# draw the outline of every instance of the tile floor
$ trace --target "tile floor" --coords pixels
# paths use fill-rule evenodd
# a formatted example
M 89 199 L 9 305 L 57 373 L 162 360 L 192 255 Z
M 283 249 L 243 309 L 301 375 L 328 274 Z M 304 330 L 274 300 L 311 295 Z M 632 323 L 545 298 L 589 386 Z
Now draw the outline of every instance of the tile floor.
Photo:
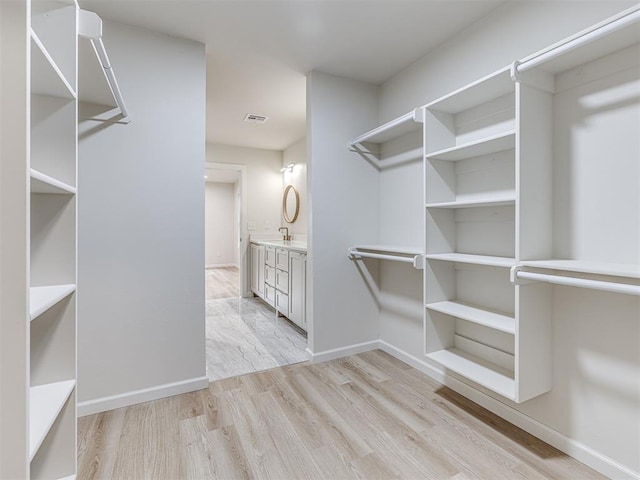
M 206 300 L 206 332 L 207 376 L 212 381 L 306 361 L 307 357 L 306 351 L 307 341 L 305 334 L 285 318 L 276 316 L 274 309 L 257 298 L 215 298 Z M 215 275 L 207 275 L 207 293 L 215 290 L 209 283 L 218 281 L 220 272 Z

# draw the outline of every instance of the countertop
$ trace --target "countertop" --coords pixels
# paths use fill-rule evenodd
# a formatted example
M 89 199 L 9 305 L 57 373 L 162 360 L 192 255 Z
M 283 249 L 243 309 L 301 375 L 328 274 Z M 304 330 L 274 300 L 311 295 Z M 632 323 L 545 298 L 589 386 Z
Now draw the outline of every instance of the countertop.
M 273 240 L 267 240 L 251 239 L 249 243 L 268 246 L 272 246 L 277 248 L 281 248 L 302 253 L 307 253 L 307 242 L 301 241 L 295 241 Z

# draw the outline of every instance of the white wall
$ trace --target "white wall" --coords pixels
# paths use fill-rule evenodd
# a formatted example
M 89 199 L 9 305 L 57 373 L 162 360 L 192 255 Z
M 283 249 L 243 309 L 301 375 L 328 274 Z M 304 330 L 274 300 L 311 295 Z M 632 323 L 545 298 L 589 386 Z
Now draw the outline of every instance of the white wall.
M 235 191 L 237 190 L 237 184 L 208 182 L 205 185 L 205 263 L 206 267 L 238 265 L 237 233 L 238 229 Z
M 277 230 L 281 225 L 282 174 L 280 170 L 282 166 L 282 152 L 278 151 L 216 144 L 209 143 L 206 150 L 207 161 L 211 162 L 243 165 L 247 165 L 247 223 L 254 223 L 256 228 L 248 234 L 278 234 Z
M 84 413 L 206 386 L 205 366 L 204 215 L 203 165 L 205 158 L 205 53 L 203 45 L 111 22 L 104 22 L 104 39 L 132 119 L 129 125 L 82 121 L 79 127 L 79 178 L 78 367 L 80 412 Z M 150 389 L 137 396 L 131 393 L 142 389 Z
M 554 374 L 553 391 L 513 408 L 578 443 L 569 446 L 577 451 L 593 451 L 611 465 L 618 465 L 640 473 L 640 354 L 638 349 L 640 304 L 637 298 L 557 287 L 554 292 L 553 342 Z M 621 11 L 635 2 L 509 2 L 387 81 L 380 89 L 379 119 L 381 123 L 445 94 L 501 67 Z M 421 294 L 416 285 L 417 277 L 395 265 L 382 265 L 381 270 L 381 339 L 415 358 L 422 358 L 422 325 L 417 307 Z M 417 199 L 422 179 L 417 167 L 408 166 L 380 174 L 381 216 L 381 236 L 390 242 L 401 240 L 394 234 L 399 228 L 391 212 L 403 212 L 408 202 L 399 186 L 403 185 Z M 408 231 L 407 238 L 415 236 Z
M 313 71 L 307 78 L 307 138 L 310 139 L 308 164 L 309 174 L 310 206 L 313 210 L 309 232 L 309 252 L 307 282 L 312 294 L 308 299 L 308 317 L 313 322 L 309 331 L 309 344 L 313 355 L 320 355 L 330 350 L 378 340 L 378 308 L 375 293 L 370 292 L 356 265 L 346 257 L 347 248 L 356 244 L 378 243 L 379 229 L 379 202 L 378 173 L 371 165 L 354 157 L 345 147 L 349 140 L 374 127 L 377 122 L 377 87 L 364 83 Z
M 293 173 L 286 170 L 283 174 L 283 192 L 287 185 L 293 185 L 298 192 L 300 198 L 298 219 L 292 224 L 288 224 L 282 218 L 282 225 L 289 227 L 290 234 L 299 235 L 307 235 L 308 214 L 307 197 L 307 147 L 306 138 L 302 138 L 283 151 L 282 168 L 291 163 L 295 163 Z

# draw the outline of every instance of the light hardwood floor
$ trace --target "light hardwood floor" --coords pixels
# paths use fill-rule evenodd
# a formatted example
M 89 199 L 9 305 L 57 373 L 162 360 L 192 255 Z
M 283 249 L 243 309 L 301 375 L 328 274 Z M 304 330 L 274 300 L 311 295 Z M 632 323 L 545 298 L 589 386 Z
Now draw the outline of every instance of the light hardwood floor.
M 379 350 L 317 365 L 300 364 L 210 383 L 209 389 L 81 418 L 79 422 L 79 480 L 108 479 L 151 479 L 155 480 L 212 479 L 404 479 L 462 480 L 497 479 L 572 479 L 587 480 L 604 478 L 578 462 L 448 389 L 438 385 L 416 370 Z

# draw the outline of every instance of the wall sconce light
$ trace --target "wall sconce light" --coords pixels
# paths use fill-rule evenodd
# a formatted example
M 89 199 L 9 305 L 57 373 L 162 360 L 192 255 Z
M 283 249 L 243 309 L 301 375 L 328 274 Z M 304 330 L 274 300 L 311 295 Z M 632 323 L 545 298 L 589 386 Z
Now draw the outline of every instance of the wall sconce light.
M 293 172 L 293 168 L 295 165 L 295 163 L 291 162 L 293 163 L 290 163 L 286 166 L 281 169 L 280 171 L 283 172 L 287 171 L 289 172 Z

